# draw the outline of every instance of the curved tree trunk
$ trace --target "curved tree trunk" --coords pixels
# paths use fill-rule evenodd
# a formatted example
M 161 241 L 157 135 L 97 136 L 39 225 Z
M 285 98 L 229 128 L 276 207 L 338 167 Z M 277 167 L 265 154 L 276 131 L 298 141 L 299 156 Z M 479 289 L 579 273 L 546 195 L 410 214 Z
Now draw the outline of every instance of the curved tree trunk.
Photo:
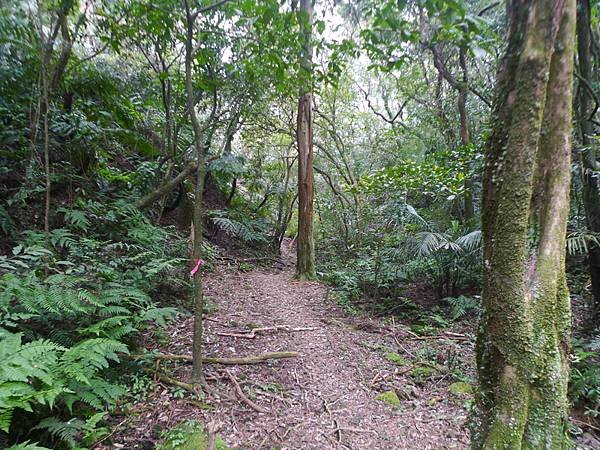
M 297 121 L 298 169 L 298 231 L 296 277 L 300 279 L 311 279 L 316 277 L 315 266 L 313 224 L 314 177 L 313 168 L 313 111 L 312 94 L 309 89 L 302 88 L 300 92 Z M 301 64 L 305 80 L 305 85 L 310 86 L 312 58 L 312 47 L 311 43 L 313 10 L 312 0 L 300 0 L 300 21 L 304 28 L 304 43 Z
M 197 170 L 197 162 L 190 162 L 184 168 L 175 178 L 163 182 L 158 188 L 136 201 L 135 205 L 138 209 L 143 210 L 150 207 L 158 200 L 166 196 L 181 184 L 189 176 L 195 171 Z
M 565 276 L 565 248 L 566 226 L 569 204 L 573 64 L 574 50 L 575 0 L 513 0 L 509 7 L 508 48 L 498 73 L 498 95 L 493 119 L 493 130 L 486 149 L 482 220 L 484 244 L 483 314 L 477 341 L 477 362 L 480 390 L 477 400 L 477 420 L 474 425 L 473 446 L 477 449 L 560 449 L 568 447 L 564 433 L 568 412 L 567 390 L 568 376 L 568 354 L 571 321 L 569 299 Z

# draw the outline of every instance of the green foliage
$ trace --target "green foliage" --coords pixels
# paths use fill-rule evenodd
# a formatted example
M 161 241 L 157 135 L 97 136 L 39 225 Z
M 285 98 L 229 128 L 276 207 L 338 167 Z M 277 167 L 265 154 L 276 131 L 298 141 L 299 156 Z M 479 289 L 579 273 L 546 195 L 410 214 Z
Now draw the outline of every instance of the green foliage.
M 230 236 L 239 239 L 244 242 L 251 243 L 264 243 L 268 241 L 267 234 L 267 227 L 265 221 L 259 218 L 253 218 L 245 217 L 241 220 L 237 220 L 224 216 L 226 213 L 222 211 L 211 211 L 210 214 L 212 222 L 220 229 Z
M 444 299 L 448 304 L 451 308 L 452 319 L 457 320 L 471 313 L 480 311 L 480 305 L 479 296 L 473 296 L 473 297 L 461 295 L 457 297 L 448 297 Z
M 5 450 L 51 450 L 46 447 L 43 447 L 36 444 L 32 444 L 28 442 L 30 441 L 24 441 L 26 442 L 9 447 Z
M 586 415 L 590 416 L 596 421 L 600 415 L 600 338 L 597 336 L 588 341 L 578 340 L 574 340 L 574 359 L 571 370 L 569 386 L 569 396 L 573 404 L 584 409 Z
M 82 402 L 98 409 L 114 406 L 117 399 L 126 391 L 122 386 L 105 382 L 100 375 L 101 371 L 109 367 L 109 360 L 118 361 L 117 352 L 127 353 L 127 346 L 120 342 L 107 339 L 92 339 L 83 341 L 70 348 L 61 347 L 48 340 L 40 339 L 22 344 L 22 333 L 13 334 L 5 330 L 0 330 L 0 354 L 5 362 L 0 370 L 0 404 L 1 430 L 9 432 L 14 411 L 18 409 L 32 413 L 42 407 L 52 409 L 55 404 L 65 406 L 71 411 L 75 402 Z M 56 428 L 56 417 L 49 417 L 38 423 L 37 428 L 48 428 L 51 423 L 55 425 L 51 430 L 60 435 L 69 431 Z M 68 438 L 69 443 L 75 442 Z
M 13 235 L 15 231 L 15 224 L 13 220 L 8 212 L 4 206 L 0 205 L 0 230 L 6 235 Z
M 180 424 L 170 430 L 163 432 L 163 443 L 157 448 L 160 450 L 207 450 L 208 437 L 207 433 L 202 425 L 194 421 L 188 421 Z M 216 436 L 214 450 L 228 450 L 228 447 L 220 436 Z
M 459 196 L 464 194 L 466 188 L 465 181 L 473 175 L 472 163 L 476 156 L 475 148 L 471 146 L 467 149 L 461 149 L 449 152 L 436 152 L 422 161 L 408 160 L 401 160 L 396 165 L 381 169 L 372 174 L 364 176 L 360 181 L 356 189 L 367 194 L 379 194 L 390 191 L 398 193 L 403 192 L 416 193 L 433 198 L 452 200 Z
M 566 242 L 567 247 L 567 251 L 569 255 L 573 255 L 584 254 L 588 253 L 590 247 L 600 246 L 600 242 L 599 238 L 597 234 L 586 231 L 576 231 L 568 234 Z
M 415 259 L 408 270 L 415 274 L 423 274 L 430 280 L 435 283 L 437 293 L 439 297 L 456 295 L 458 288 L 463 285 L 476 285 L 481 268 L 480 254 L 481 250 L 481 232 L 477 230 L 464 234 L 458 222 L 453 221 L 450 228 L 444 232 L 434 232 L 428 231 L 416 233 L 412 240 Z
M 43 233 L 30 230 L 24 233 L 22 243 L 13 249 L 11 256 L 1 256 L 0 266 L 6 273 L 0 277 L 0 354 L 5 363 L 0 370 L 0 423 L 5 432 L 17 433 L 20 427 L 30 426 L 37 435 L 47 435 L 72 447 L 103 432 L 99 424 L 105 411 L 113 407 L 126 391 L 119 381 L 115 367 L 120 361 L 119 354 L 126 354 L 135 334 L 151 325 L 162 326 L 178 312 L 175 308 L 155 305 L 146 292 L 155 283 L 178 270 L 184 260 L 171 257 L 166 246 L 168 233 L 151 225 L 138 211 L 123 202 L 117 202 L 112 209 L 93 202 L 86 202 L 77 208 L 63 210 L 67 227 L 52 230 L 50 251 L 40 247 L 44 242 Z M 127 230 L 127 238 L 119 238 L 119 226 Z M 41 267 L 50 267 L 51 275 L 44 277 Z
M 121 385 L 107 378 L 111 364 L 119 362 L 118 354 L 128 353 L 128 339 L 148 323 L 162 324 L 176 312 L 173 308 L 156 308 L 146 294 L 134 288 L 109 284 L 94 291 L 84 287 L 89 281 L 62 274 L 51 276 L 42 281 L 34 275 L 20 277 L 12 274 L 7 274 L 0 278 L 0 301 L 1 321 L 0 354 L 4 363 L 0 371 L 0 415 L 3 429 L 8 432 L 15 409 L 27 412 L 41 418 L 53 408 L 64 408 L 72 414 L 83 404 L 100 411 L 113 407 L 126 390 Z M 68 421 L 64 428 L 58 428 L 57 416 L 51 415 L 42 420 L 36 429 L 47 429 L 53 434 L 71 445 L 85 429 L 86 421 Z M 14 334 L 11 329 L 21 331 Z

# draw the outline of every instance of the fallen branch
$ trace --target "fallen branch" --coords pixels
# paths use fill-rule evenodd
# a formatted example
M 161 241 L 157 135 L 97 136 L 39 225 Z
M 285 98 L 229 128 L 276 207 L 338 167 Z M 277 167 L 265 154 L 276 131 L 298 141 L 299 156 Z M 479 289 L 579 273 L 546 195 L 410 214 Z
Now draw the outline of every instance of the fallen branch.
M 377 434 L 377 432 L 373 430 L 369 430 L 361 429 L 350 427 L 337 427 L 337 429 L 333 431 L 335 432 L 342 431 L 346 431 L 356 433 L 360 433 Z
M 260 413 L 268 413 L 269 411 L 251 400 L 244 394 L 239 384 L 233 375 L 227 370 L 226 373 L 228 377 L 234 385 L 237 393 L 239 397 L 243 402 L 254 410 Z
M 454 333 L 447 332 L 440 335 L 420 336 L 417 335 L 413 337 L 409 338 L 409 340 L 427 340 L 444 339 L 462 341 L 468 341 L 471 339 L 467 336 Z
M 266 332 L 271 331 L 284 330 L 288 332 L 292 332 L 311 331 L 315 329 L 314 327 L 307 327 L 291 328 L 288 326 L 283 325 L 281 326 L 276 326 L 266 327 L 254 328 L 249 332 L 232 333 L 220 332 L 214 333 L 220 336 L 235 337 L 249 339 L 253 339 L 256 337 L 256 333 Z
M 573 418 L 570 419 L 576 424 L 591 428 L 592 429 L 596 431 L 600 431 L 600 428 L 597 427 L 587 422 L 583 421 Z
M 220 358 L 214 357 L 202 357 L 203 364 L 239 365 L 246 365 L 255 364 L 271 360 L 291 358 L 299 356 L 298 352 L 269 352 L 258 355 L 253 355 L 245 357 Z M 193 360 L 192 355 L 164 354 L 150 354 L 146 355 L 131 355 L 130 358 L 135 359 L 142 359 L 149 358 L 162 361 L 177 361 L 192 362 Z M 123 355 L 124 357 L 128 357 L 127 355 Z
M 342 429 L 339 424 L 337 420 L 333 415 L 330 408 L 328 403 L 322 398 L 321 399 L 323 402 L 324 407 L 326 411 L 329 415 L 330 419 L 333 423 L 334 429 L 330 434 L 335 434 L 337 439 L 338 443 L 341 443 L 342 439 L 342 435 L 341 433 Z

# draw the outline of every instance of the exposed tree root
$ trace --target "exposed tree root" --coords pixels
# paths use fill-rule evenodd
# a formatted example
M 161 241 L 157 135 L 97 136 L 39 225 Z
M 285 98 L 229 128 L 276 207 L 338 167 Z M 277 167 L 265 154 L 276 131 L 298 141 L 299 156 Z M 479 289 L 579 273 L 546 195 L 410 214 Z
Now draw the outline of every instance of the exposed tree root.
M 194 395 L 198 395 L 200 392 L 200 384 L 191 384 L 180 381 L 165 374 L 156 370 L 150 369 L 145 369 L 145 371 L 152 374 L 159 380 L 163 382 L 174 386 L 179 387 L 189 392 Z
M 251 400 L 244 394 L 239 384 L 233 375 L 227 370 L 226 373 L 231 382 L 234 384 L 236 392 L 238 396 L 243 402 L 254 410 L 260 413 L 268 413 L 269 411 Z

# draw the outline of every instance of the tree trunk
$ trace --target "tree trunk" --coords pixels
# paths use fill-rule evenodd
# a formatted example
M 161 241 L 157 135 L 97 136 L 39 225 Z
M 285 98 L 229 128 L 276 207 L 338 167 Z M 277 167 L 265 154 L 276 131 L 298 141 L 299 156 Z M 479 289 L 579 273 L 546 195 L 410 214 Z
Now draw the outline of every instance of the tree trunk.
M 138 209 L 143 210 L 149 208 L 156 201 L 164 197 L 176 188 L 189 176 L 195 171 L 196 171 L 198 167 L 196 162 L 190 162 L 176 177 L 163 183 L 156 189 L 143 197 L 136 202 L 135 205 Z
M 194 135 L 194 147 L 197 157 L 197 178 L 194 202 L 193 227 L 194 237 L 193 241 L 192 260 L 193 265 L 197 267 L 201 259 L 203 214 L 202 207 L 203 194 L 206 171 L 206 164 L 204 150 L 204 135 L 196 111 L 196 97 L 193 86 L 192 68 L 195 21 L 196 15 L 191 12 L 188 1 L 184 0 L 186 12 L 185 74 L 185 80 L 188 112 Z M 197 270 L 192 274 L 193 280 L 193 294 L 194 314 L 193 337 L 193 348 L 192 352 L 193 360 L 191 383 L 204 383 L 202 356 L 203 315 L 204 305 L 202 270 Z
M 459 115 L 460 129 L 460 142 L 461 146 L 466 147 L 471 143 L 470 134 L 470 125 L 467 110 L 467 103 L 469 88 L 468 81 L 468 71 L 466 61 L 466 47 L 462 44 L 459 51 L 459 63 L 462 74 L 462 80 L 457 80 L 447 68 L 444 63 L 437 44 L 431 47 L 433 57 L 434 65 L 438 71 L 439 76 L 446 80 L 451 87 L 458 92 L 457 107 Z M 464 183 L 465 191 L 463 198 L 464 210 L 463 221 L 468 224 L 473 222 L 474 214 L 473 193 L 472 195 L 473 184 L 471 179 L 467 178 Z M 443 108 L 439 106 L 440 113 L 437 115 L 443 114 Z M 460 212 L 456 216 L 461 216 Z
M 461 146 L 466 147 L 471 144 L 470 131 L 470 126 L 467 111 L 468 85 L 468 71 L 466 63 L 466 49 L 464 45 L 460 47 L 459 62 L 463 76 L 458 96 L 458 106 L 460 121 L 460 126 Z M 466 178 L 464 184 L 465 188 L 464 199 L 464 216 L 467 224 L 472 224 L 474 217 L 473 182 L 471 178 Z
M 313 113 L 312 94 L 309 88 L 301 88 L 300 93 L 297 121 L 298 169 L 298 231 L 296 277 L 300 279 L 312 279 L 316 277 L 315 268 L 313 226 L 314 175 L 313 170 Z M 313 11 L 312 0 L 300 0 L 300 23 L 302 24 L 304 41 L 301 63 L 305 86 L 311 86 L 312 44 L 311 45 Z
M 482 221 L 484 245 L 483 312 L 476 347 L 480 389 L 477 399 L 476 419 L 473 428 L 473 447 L 477 449 L 568 449 L 565 431 L 568 415 L 567 385 L 569 376 L 568 359 L 571 319 L 565 272 L 565 249 L 566 227 L 569 206 L 573 64 L 574 50 L 575 0 L 513 0 L 509 7 L 508 46 L 498 73 L 498 94 L 494 113 L 492 134 L 486 148 L 486 163 L 484 171 Z
M 600 233 L 600 187 L 597 174 L 598 168 L 597 156 L 598 152 L 597 144 L 593 140 L 594 129 L 591 115 L 594 109 L 592 97 L 588 87 L 593 85 L 593 71 L 592 44 L 590 22 L 590 5 L 589 0 L 580 0 L 577 12 L 578 62 L 580 75 L 586 85 L 582 83 L 579 87 L 577 100 L 578 108 L 578 116 L 579 138 L 582 148 L 580 154 L 580 164 L 582 179 L 582 192 L 588 230 L 595 233 Z M 593 317 L 593 323 L 598 323 L 600 319 L 600 247 L 591 243 L 588 254 L 588 259 L 591 282 Z
M 56 35 L 47 37 L 44 31 L 42 12 L 42 6 L 38 4 L 38 11 L 40 46 L 40 84 L 41 90 L 39 102 L 40 112 L 43 117 L 43 150 L 45 181 L 44 227 L 45 245 L 46 250 L 50 251 L 50 217 L 51 195 L 51 173 L 50 160 L 49 137 L 49 121 L 50 97 L 51 93 L 49 83 L 50 63 L 54 40 Z M 48 268 L 46 265 L 45 270 L 47 275 Z M 47 264 L 47 257 L 43 259 Z

